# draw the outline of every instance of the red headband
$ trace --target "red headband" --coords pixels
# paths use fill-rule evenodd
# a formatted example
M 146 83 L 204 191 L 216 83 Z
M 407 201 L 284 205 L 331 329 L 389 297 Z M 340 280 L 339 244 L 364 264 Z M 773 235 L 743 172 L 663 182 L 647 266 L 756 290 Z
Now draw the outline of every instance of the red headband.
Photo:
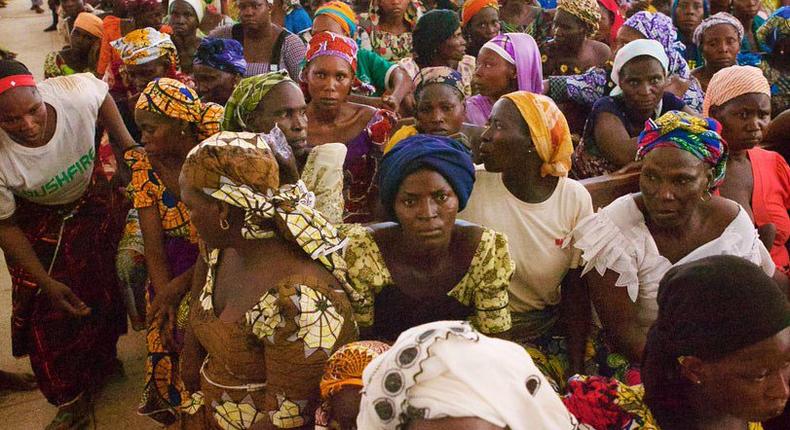
M 35 81 L 32 75 L 24 74 L 18 75 L 13 75 L 5 77 L 0 80 L 0 94 L 4 93 L 4 92 L 13 88 L 20 87 L 35 87 L 36 85 Z

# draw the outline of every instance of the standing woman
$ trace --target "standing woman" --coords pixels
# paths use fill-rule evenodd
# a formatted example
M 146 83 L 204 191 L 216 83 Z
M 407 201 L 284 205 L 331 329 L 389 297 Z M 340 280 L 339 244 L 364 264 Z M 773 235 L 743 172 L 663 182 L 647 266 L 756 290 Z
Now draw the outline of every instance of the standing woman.
M 553 33 L 554 38 L 546 43 L 542 48 L 543 75 L 556 75 L 579 74 L 592 67 L 599 67 L 606 63 L 611 58 L 611 51 L 607 45 L 592 39 L 597 32 L 601 17 L 600 8 L 596 0 L 559 0 L 557 6 L 557 10 L 554 19 Z
M 412 32 L 418 19 L 425 11 L 419 0 L 370 0 L 367 22 L 361 20 L 360 26 L 363 31 L 360 35 L 360 48 L 374 51 L 390 62 L 396 62 L 413 54 Z
M 300 38 L 281 27 L 271 22 L 270 10 L 272 6 L 269 0 L 241 0 L 237 2 L 240 12 L 240 23 L 216 28 L 208 36 L 236 40 L 242 44 L 247 65 L 246 76 L 251 76 L 266 73 L 283 69 L 287 71 L 292 78 L 298 77 L 305 54 L 306 49 L 304 44 Z
M 102 24 L 101 19 L 91 13 L 83 12 L 76 17 L 70 39 L 72 44 L 59 51 L 54 51 L 48 54 L 44 62 L 44 77 L 48 78 L 86 72 L 95 73 L 102 33 Z
M 759 66 L 771 85 L 771 97 L 772 111 L 774 116 L 778 115 L 790 108 L 790 6 L 784 6 L 771 15 L 764 25 L 758 30 L 757 35 L 758 42 L 763 46 L 766 53 Z
M 97 122 L 101 121 L 115 141 L 125 147 L 134 145 L 103 82 L 86 73 L 50 79 L 37 85 L 27 67 L 13 60 L 1 60 L 0 65 L 0 247 L 9 259 L 9 270 L 12 276 L 12 353 L 18 357 L 28 355 L 40 389 L 49 402 L 59 408 L 50 428 L 60 429 L 88 425 L 90 414 L 91 390 L 99 389 L 108 377 L 120 370 L 116 347 L 117 338 L 126 331 L 126 318 L 114 267 L 114 258 L 123 227 L 123 198 L 96 169 L 95 135 Z
M 708 84 L 713 76 L 718 71 L 736 64 L 741 41 L 744 31 L 742 25 L 735 17 L 724 11 L 704 19 L 694 32 L 693 41 L 699 48 L 704 60 L 701 65 L 692 71 L 692 76 L 698 80 L 703 90 L 707 91 Z
M 391 112 L 349 102 L 347 98 L 353 88 L 359 82 L 355 75 L 357 46 L 354 40 L 334 33 L 322 32 L 312 36 L 306 58 L 307 63 L 301 79 L 306 88 L 305 94 L 309 97 L 307 109 L 308 127 L 308 143 L 312 146 L 337 142 L 344 143 L 348 150 L 344 167 L 345 222 L 369 222 L 374 220 L 379 212 L 377 208 L 378 193 L 377 174 L 383 146 L 389 138 L 397 117 Z
M 499 34 L 501 30 L 498 11 L 499 7 L 497 0 L 469 0 L 464 3 L 461 12 L 461 21 L 464 35 L 467 41 L 467 54 L 476 57 L 484 44 Z
M 198 29 L 205 13 L 205 11 L 202 0 L 173 0 L 169 5 L 169 23 L 173 30 L 172 37 L 173 42 L 176 47 L 180 62 L 179 67 L 185 73 L 192 74 L 192 63 L 201 40 L 198 34 Z

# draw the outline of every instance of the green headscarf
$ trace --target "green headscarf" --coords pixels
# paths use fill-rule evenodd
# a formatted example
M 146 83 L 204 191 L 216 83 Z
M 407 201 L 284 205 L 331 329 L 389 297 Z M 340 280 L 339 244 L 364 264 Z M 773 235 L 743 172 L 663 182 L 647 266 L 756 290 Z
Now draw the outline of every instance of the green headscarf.
M 224 118 L 222 125 L 222 130 L 238 132 L 247 131 L 247 123 L 249 116 L 257 107 L 261 101 L 273 87 L 282 82 L 288 81 L 294 82 L 288 75 L 285 70 L 254 76 L 242 79 L 235 88 L 228 100 L 226 104 Z

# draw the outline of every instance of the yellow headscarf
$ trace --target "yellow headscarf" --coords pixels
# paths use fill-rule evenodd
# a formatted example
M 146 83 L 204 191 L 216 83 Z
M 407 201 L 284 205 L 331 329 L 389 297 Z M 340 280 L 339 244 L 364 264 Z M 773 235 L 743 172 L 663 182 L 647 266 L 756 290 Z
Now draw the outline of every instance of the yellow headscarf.
M 516 91 L 503 96 L 514 103 L 528 126 L 532 142 L 535 146 L 538 154 L 544 162 L 541 168 L 541 176 L 551 175 L 559 177 L 567 176 L 571 168 L 571 157 L 573 150 L 570 131 L 566 119 L 553 100 L 548 97 L 524 91 Z

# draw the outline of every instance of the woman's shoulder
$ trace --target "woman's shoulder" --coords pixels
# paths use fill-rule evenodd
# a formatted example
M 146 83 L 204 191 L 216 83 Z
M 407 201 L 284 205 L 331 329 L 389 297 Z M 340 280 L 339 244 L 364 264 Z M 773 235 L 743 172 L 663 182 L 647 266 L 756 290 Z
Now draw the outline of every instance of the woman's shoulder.
M 749 225 L 753 228 L 752 224 L 747 213 L 739 204 L 732 200 L 718 196 L 714 196 L 707 202 L 703 206 L 707 218 L 723 231 L 734 224 L 738 224 L 743 222 L 743 216 L 747 220 Z
M 232 38 L 233 28 L 236 24 L 229 24 L 227 25 L 219 26 L 211 31 L 208 36 L 210 37 L 227 39 Z

